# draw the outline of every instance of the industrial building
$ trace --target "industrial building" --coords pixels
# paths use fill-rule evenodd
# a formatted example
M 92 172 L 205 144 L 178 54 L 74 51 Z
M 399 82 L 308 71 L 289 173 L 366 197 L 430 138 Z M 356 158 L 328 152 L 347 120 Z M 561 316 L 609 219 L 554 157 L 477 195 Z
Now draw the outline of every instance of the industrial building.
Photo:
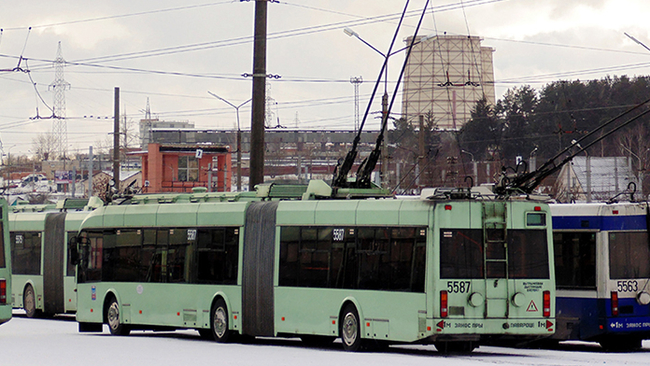
M 417 125 L 420 115 L 433 117 L 439 130 L 458 130 L 470 119 L 472 110 L 477 101 L 485 97 L 490 104 L 496 104 L 493 65 L 493 48 L 481 46 L 482 38 L 474 36 L 460 36 L 440 35 L 430 38 L 416 37 L 414 46 L 406 66 L 403 83 L 402 106 L 402 114 L 408 121 Z M 405 41 L 408 46 L 413 38 L 408 37 Z

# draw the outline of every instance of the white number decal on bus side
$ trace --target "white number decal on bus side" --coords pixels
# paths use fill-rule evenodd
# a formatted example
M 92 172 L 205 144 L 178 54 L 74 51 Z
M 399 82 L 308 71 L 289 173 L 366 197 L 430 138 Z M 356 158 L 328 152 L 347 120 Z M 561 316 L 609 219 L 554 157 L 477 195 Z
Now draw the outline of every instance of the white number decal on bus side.
M 633 292 L 638 291 L 638 282 L 634 280 L 631 280 L 627 281 L 617 281 L 617 288 L 618 292 Z
M 447 291 L 450 293 L 469 293 L 470 291 L 470 281 L 448 281 L 447 284 Z
M 333 230 L 333 241 L 338 242 L 343 241 L 344 239 L 344 234 L 345 230 L 342 228 L 336 228 L 334 229 Z

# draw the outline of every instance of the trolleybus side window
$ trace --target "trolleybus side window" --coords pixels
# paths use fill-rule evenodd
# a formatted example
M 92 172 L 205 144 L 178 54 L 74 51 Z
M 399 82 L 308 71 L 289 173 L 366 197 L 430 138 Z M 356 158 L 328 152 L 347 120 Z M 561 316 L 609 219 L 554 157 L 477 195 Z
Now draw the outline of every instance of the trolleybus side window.
M 520 230 L 514 229 L 508 231 L 508 277 L 514 279 L 529 279 L 533 278 L 540 279 L 548 279 L 550 275 L 549 270 L 548 249 L 547 234 L 546 230 Z
M 40 275 L 41 269 L 41 255 L 42 241 L 40 232 L 19 232 L 17 233 L 11 233 L 11 244 L 12 272 L 15 274 L 19 274 Z
M 196 234 L 198 246 L 197 258 L 198 264 L 196 277 L 198 283 L 221 284 L 236 284 L 238 267 L 239 228 L 213 228 L 209 229 L 199 229 Z M 192 232 L 188 229 L 188 239 L 190 241 Z
M 4 239 L 3 226 L 1 220 L 0 222 L 0 268 L 5 268 L 6 266 L 5 253 L 4 244 L 5 246 Z M 1 209 L 0 211 L 0 215 L 2 213 Z
M 188 264 L 188 253 L 190 250 L 187 234 L 188 229 L 169 229 L 169 245 L 167 248 L 166 262 L 167 268 L 167 282 L 179 283 L 180 282 L 187 282 L 189 269 Z
M 379 290 L 410 291 L 424 292 L 426 233 L 426 228 L 381 228 L 365 227 L 361 228 L 339 227 L 281 227 L 279 282 L 281 286 L 318 287 L 327 288 L 353 288 Z
M 73 252 L 77 234 L 74 230 L 67 232 L 68 244 L 67 255 L 66 272 L 66 276 L 75 276 L 75 263 L 72 262 L 74 258 L 72 254 Z
M 556 275 L 556 283 L 558 288 L 596 288 L 596 234 L 591 232 L 556 232 L 553 234 L 554 240 L 555 263 Z
M 90 231 L 82 233 L 80 242 L 81 246 L 81 260 L 79 273 L 77 274 L 79 283 L 98 281 L 102 279 L 102 261 L 103 239 L 103 233 Z
M 610 279 L 629 279 L 646 278 L 650 277 L 650 253 L 647 232 L 609 232 L 609 239 L 610 275 Z
M 481 229 L 442 229 L 440 233 L 440 274 L 441 278 L 467 279 L 476 279 L 484 277 L 483 268 L 483 242 Z
M 139 263 L 140 259 L 140 251 L 142 239 L 141 230 L 129 229 L 121 229 L 114 232 L 106 232 L 104 235 L 104 258 L 103 279 L 109 281 L 136 281 L 140 279 Z

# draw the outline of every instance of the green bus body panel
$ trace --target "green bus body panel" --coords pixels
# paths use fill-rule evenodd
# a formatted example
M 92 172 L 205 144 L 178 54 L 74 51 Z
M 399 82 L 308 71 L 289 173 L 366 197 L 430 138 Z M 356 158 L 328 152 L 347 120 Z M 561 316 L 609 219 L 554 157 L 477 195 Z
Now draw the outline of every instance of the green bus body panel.
M 319 201 L 282 201 L 277 212 L 277 225 L 314 225 L 316 207 L 323 202 Z
M 76 315 L 77 322 L 102 323 L 105 309 L 105 302 L 108 296 L 115 296 L 120 304 L 120 318 L 127 324 L 150 326 L 164 326 L 182 328 L 202 328 L 206 329 L 210 327 L 210 314 L 211 306 L 215 297 L 219 296 L 223 297 L 228 306 L 232 329 L 239 331 L 241 329 L 240 316 L 234 321 L 232 313 L 238 314 L 241 307 L 240 286 L 225 286 L 184 284 L 138 283 L 129 282 L 121 283 L 92 283 L 80 284 L 78 291 L 79 308 Z M 95 296 L 93 300 L 93 287 Z
M 314 223 L 328 223 L 331 225 L 356 225 L 356 210 L 360 201 L 353 200 L 345 201 L 320 201 L 316 208 L 314 218 Z
M 403 225 L 404 223 L 399 223 L 399 211 L 403 201 L 401 200 L 363 200 L 358 203 L 356 214 L 356 224 L 361 226 L 392 225 Z
M 125 225 L 132 227 L 154 227 L 157 225 L 156 218 L 156 214 L 160 206 L 154 205 L 131 205 L 126 207 L 125 214 Z
M 125 213 L 128 206 L 107 206 L 103 216 L 103 226 L 108 228 L 115 227 L 120 227 L 129 226 L 127 222 L 129 221 L 125 222 L 125 217 L 124 213 Z
M 425 332 L 419 324 L 425 322 L 426 302 L 424 293 L 391 292 L 389 297 L 386 292 L 361 290 L 328 289 L 277 287 L 276 292 L 276 316 L 275 320 L 277 333 L 306 334 L 338 336 L 339 314 L 345 301 L 351 301 L 356 304 L 359 314 L 364 338 L 405 342 L 413 342 L 423 337 Z M 423 322 L 418 320 L 421 313 Z
M 201 203 L 197 212 L 197 227 L 208 226 L 221 225 L 226 226 L 242 226 L 244 225 L 246 209 L 249 203 L 247 202 L 235 202 L 231 203 Z
M 170 205 L 162 204 L 159 208 L 156 218 L 156 224 L 160 227 L 187 227 L 196 226 L 198 204 L 179 204 L 175 205 L 171 204 Z
M 425 226 L 431 226 L 431 217 L 435 203 L 419 200 L 404 200 L 400 208 L 399 215 L 399 221 L 402 225 Z
M 44 230 L 46 213 L 19 213 L 17 214 L 12 214 L 11 217 L 9 227 L 10 231 L 38 231 L 42 232 Z

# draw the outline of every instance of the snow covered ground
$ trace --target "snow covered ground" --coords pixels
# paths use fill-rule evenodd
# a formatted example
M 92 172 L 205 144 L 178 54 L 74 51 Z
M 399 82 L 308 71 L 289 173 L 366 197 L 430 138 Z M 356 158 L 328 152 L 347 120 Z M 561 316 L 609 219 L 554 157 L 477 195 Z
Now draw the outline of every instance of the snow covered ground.
M 54 319 L 28 319 L 19 315 L 0 327 L 0 365 L 71 366 L 136 365 L 140 366 L 191 365 L 250 365 L 278 366 L 294 365 L 307 366 L 328 365 L 416 366 L 447 365 L 459 366 L 476 365 L 537 365 L 650 365 L 650 341 L 645 341 L 643 350 L 631 353 L 605 353 L 594 343 L 576 343 L 561 346 L 560 350 L 517 349 L 482 346 L 469 355 L 444 356 L 438 353 L 433 346 L 392 346 L 386 352 L 363 353 L 348 353 L 343 351 L 339 342 L 328 348 L 308 348 L 298 340 L 276 339 L 259 339 L 251 344 L 219 344 L 201 339 L 196 331 L 158 332 L 133 332 L 129 337 L 117 337 L 109 335 L 106 327 L 104 333 L 78 333 L 74 317 L 58 317 Z

